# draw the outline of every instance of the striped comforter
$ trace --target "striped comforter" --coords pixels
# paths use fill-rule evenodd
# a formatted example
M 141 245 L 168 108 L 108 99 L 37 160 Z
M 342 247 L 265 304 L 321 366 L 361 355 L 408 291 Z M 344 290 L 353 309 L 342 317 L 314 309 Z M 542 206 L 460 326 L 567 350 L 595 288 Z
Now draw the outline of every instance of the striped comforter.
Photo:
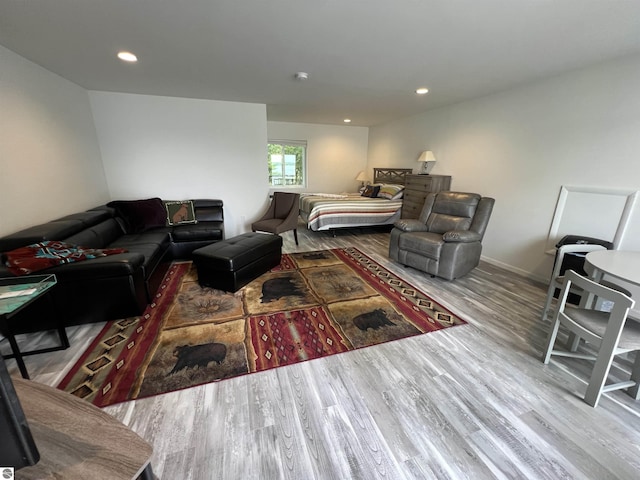
M 391 224 L 399 219 L 403 200 L 390 200 L 379 198 L 373 198 L 363 197 L 357 194 L 339 196 L 326 197 L 319 195 L 302 195 L 300 201 L 300 214 L 307 223 L 309 230 L 318 231 L 337 228 Z

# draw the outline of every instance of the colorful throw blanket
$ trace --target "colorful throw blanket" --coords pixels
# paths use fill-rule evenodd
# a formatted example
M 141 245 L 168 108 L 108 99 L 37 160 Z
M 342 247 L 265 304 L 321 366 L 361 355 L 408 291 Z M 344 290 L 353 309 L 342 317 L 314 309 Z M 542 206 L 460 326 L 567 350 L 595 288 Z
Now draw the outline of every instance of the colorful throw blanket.
M 6 265 L 14 275 L 26 275 L 41 270 L 62 264 L 75 262 L 102 257 L 109 255 L 123 253 L 128 250 L 120 248 L 97 249 L 84 247 L 66 243 L 59 241 L 44 241 L 16 249 L 7 253 Z

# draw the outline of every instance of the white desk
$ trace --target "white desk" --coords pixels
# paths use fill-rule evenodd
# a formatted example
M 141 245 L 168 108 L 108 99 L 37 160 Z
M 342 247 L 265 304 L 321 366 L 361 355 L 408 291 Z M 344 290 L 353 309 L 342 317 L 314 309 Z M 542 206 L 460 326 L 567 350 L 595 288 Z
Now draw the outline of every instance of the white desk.
M 604 274 L 623 280 L 636 285 L 640 286 L 640 252 L 634 251 L 610 250 L 602 250 L 587 253 L 585 262 L 593 267 L 594 271 L 592 276 L 596 281 L 600 282 Z

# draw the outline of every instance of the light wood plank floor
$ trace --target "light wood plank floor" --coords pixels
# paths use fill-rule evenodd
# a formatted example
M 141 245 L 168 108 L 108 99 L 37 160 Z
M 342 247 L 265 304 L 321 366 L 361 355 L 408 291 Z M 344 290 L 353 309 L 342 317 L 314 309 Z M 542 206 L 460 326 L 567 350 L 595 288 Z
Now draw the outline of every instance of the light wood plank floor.
M 301 226 L 299 248 L 294 245 L 291 232 L 284 233 L 286 253 L 354 245 L 466 319 L 470 324 L 369 348 L 182 391 L 107 407 L 106 411 L 123 421 L 154 446 L 153 469 L 163 479 L 523 479 L 640 479 L 640 404 L 621 391 L 605 394 L 596 410 L 582 402 L 589 370 L 589 362 L 554 358 L 548 367 L 539 361 L 548 325 L 538 321 L 546 287 L 484 262 L 468 276 L 450 283 L 395 264 L 387 259 L 388 233 L 369 229 L 357 229 L 330 234 L 309 232 Z M 70 350 L 26 358 L 34 380 L 55 386 L 102 325 L 69 328 Z M 628 370 L 628 360 L 617 363 L 615 375 Z M 45 335 L 30 335 L 24 342 L 45 342 Z M 14 360 L 6 361 L 12 374 L 18 375 Z

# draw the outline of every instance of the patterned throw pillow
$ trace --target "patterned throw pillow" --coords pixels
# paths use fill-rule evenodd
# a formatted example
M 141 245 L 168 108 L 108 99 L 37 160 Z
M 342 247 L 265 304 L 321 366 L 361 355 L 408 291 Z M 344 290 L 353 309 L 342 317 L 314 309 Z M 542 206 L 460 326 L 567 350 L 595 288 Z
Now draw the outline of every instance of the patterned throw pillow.
M 384 184 L 380 189 L 378 196 L 380 198 L 384 198 L 389 200 L 393 199 L 404 190 L 404 186 L 400 185 L 388 184 Z
M 196 223 L 193 201 L 189 200 L 183 201 L 169 201 L 165 202 L 165 206 L 167 215 L 167 225 L 171 226 L 175 225 Z
M 404 190 L 405 189 L 403 189 L 392 197 L 391 200 L 398 200 L 403 198 Z
M 378 185 L 369 185 L 365 187 L 365 188 L 361 195 L 361 196 L 366 197 L 375 198 L 380 190 L 380 186 Z

